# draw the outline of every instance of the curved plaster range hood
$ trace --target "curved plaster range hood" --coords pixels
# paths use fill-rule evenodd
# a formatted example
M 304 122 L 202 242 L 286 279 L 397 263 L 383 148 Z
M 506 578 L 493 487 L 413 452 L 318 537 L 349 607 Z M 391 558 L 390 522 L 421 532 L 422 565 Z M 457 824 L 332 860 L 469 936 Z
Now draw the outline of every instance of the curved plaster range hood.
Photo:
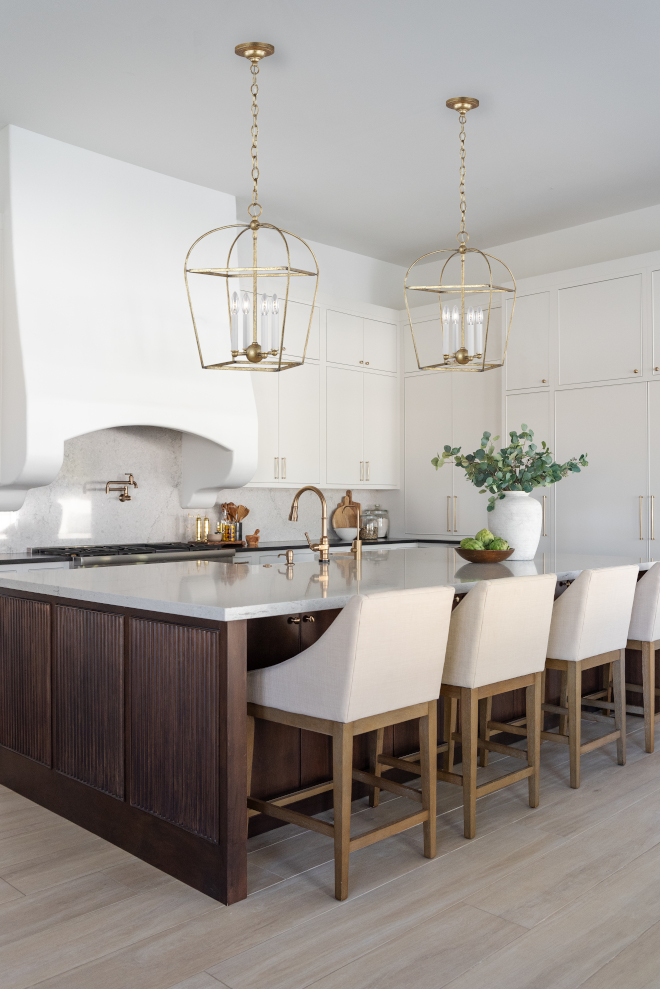
M 235 222 L 235 198 L 66 144 L 10 125 L 0 132 L 0 205 L 3 211 L 4 288 L 0 414 L 0 511 L 20 509 L 28 489 L 52 483 L 62 464 L 64 441 L 79 434 L 122 425 L 152 425 L 183 432 L 181 507 L 212 507 L 219 488 L 240 486 L 249 481 L 257 466 L 257 419 L 250 375 L 213 375 L 201 369 L 189 332 L 189 315 L 181 275 L 181 258 L 201 227 Z

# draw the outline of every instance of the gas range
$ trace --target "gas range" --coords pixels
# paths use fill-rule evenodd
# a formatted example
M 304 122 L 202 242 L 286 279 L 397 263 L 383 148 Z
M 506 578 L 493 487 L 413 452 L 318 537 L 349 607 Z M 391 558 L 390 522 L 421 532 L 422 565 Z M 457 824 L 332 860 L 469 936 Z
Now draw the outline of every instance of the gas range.
M 47 556 L 71 560 L 72 567 L 86 567 L 154 563 L 201 559 L 230 559 L 236 551 L 231 547 L 222 547 L 217 543 L 191 545 L 183 542 L 165 543 L 117 544 L 45 547 L 33 547 L 30 551 L 32 557 Z

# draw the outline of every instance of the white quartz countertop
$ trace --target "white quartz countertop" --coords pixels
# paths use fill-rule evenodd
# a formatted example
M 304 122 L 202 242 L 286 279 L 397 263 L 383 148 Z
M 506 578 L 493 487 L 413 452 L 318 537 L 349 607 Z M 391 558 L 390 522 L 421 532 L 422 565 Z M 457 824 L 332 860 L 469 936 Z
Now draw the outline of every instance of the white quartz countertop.
M 343 607 L 354 594 L 418 587 L 451 585 L 459 592 L 470 590 L 476 580 L 554 572 L 561 579 L 572 579 L 583 569 L 634 564 L 646 570 L 653 563 L 635 558 L 580 554 L 540 555 L 533 561 L 485 565 L 465 564 L 451 546 L 425 546 L 417 548 L 364 550 L 360 566 L 351 556 L 332 555 L 324 580 L 318 562 L 299 562 L 293 567 L 205 560 L 73 570 L 44 570 L 0 577 L 0 588 L 54 596 L 98 604 L 221 621 L 227 621 Z

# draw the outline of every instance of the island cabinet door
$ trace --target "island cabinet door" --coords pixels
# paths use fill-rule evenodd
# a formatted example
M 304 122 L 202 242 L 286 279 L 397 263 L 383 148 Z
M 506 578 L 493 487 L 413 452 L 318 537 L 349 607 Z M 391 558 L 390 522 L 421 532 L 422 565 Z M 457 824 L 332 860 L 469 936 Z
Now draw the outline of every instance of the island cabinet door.
M 556 458 L 560 463 L 586 452 L 589 465 L 580 472 L 572 474 L 556 485 L 556 548 L 559 553 L 589 553 L 611 556 L 620 555 L 635 559 L 646 555 L 648 529 L 646 519 L 648 482 L 647 411 L 647 386 L 644 382 L 561 390 L 556 393 Z
M 48 767 L 52 765 L 51 735 L 51 625 L 50 604 L 0 595 L 0 745 Z

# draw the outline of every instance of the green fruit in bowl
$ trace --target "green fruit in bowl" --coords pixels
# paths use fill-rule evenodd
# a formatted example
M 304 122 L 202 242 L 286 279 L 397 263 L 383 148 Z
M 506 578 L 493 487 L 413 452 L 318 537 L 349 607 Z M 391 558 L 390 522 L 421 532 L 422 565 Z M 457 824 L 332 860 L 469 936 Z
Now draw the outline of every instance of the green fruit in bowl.
M 488 547 L 489 550 L 498 551 L 505 551 L 510 549 L 508 542 L 504 539 L 500 537 L 496 537 L 491 542 Z
M 492 532 L 485 528 L 478 532 L 474 538 L 483 544 L 484 548 L 489 548 L 489 545 L 493 540 L 495 538 Z
M 461 541 L 460 546 L 465 549 L 472 550 L 483 550 L 484 548 L 483 544 L 478 540 L 474 538 L 466 538 Z

